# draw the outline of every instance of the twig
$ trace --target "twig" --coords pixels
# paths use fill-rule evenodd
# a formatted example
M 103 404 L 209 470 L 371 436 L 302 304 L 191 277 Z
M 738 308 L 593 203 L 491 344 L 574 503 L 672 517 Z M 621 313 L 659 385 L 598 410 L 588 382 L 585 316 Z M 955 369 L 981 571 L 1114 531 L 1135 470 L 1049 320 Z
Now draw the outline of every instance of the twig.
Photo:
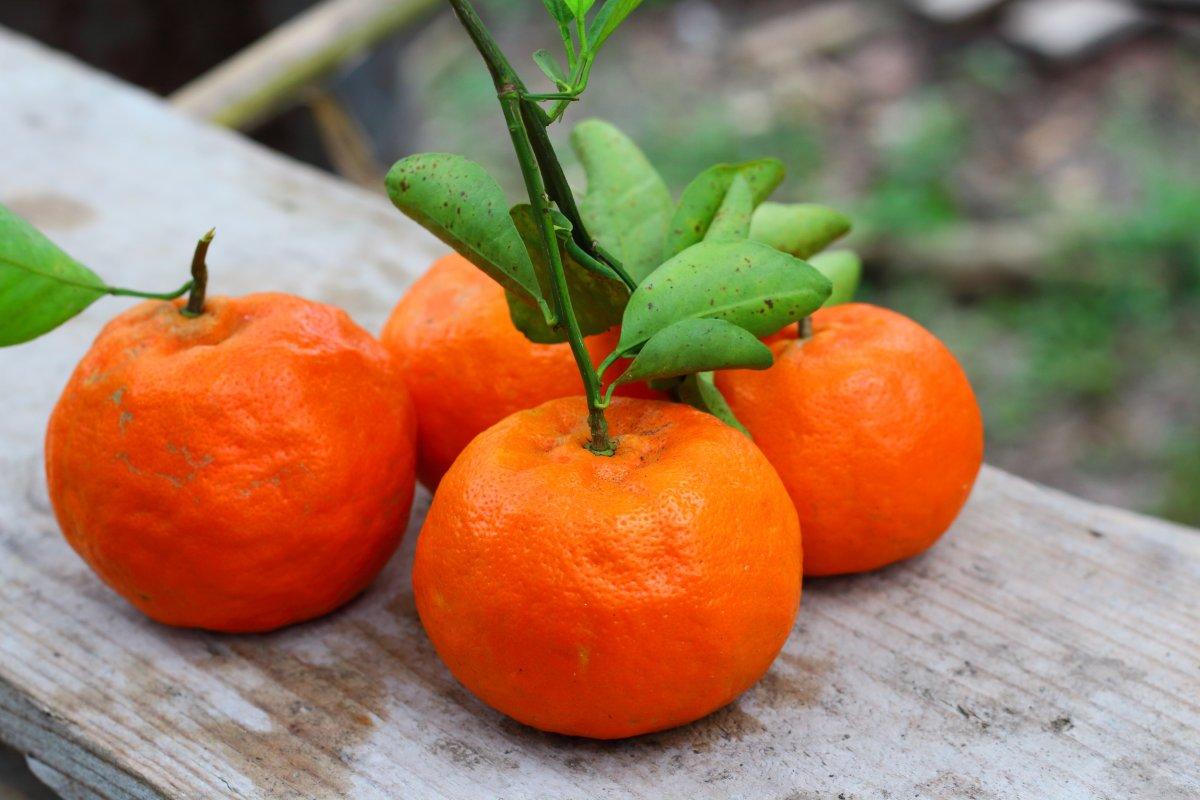
M 376 157 L 369 137 L 355 118 L 333 94 L 326 90 L 314 87 L 305 92 L 305 97 L 317 128 L 317 132 L 335 170 L 343 177 L 363 187 L 379 192 L 383 192 L 385 169 Z

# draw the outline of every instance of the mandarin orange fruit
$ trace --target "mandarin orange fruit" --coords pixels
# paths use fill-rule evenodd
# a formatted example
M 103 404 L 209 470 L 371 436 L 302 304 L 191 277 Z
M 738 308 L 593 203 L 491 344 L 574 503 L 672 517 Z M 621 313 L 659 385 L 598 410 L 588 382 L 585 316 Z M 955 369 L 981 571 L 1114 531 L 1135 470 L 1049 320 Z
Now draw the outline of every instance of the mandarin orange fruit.
M 106 583 L 145 614 L 166 624 L 224 631 L 262 631 L 325 614 L 359 593 L 382 568 L 403 535 L 414 489 L 416 417 L 397 367 L 383 347 L 339 309 L 284 294 L 256 294 L 238 298 L 211 298 L 199 317 L 183 316 L 179 302 L 144 302 L 119 315 L 104 328 L 74 372 L 51 416 L 46 439 L 46 466 L 50 497 L 65 538 Z
M 824 308 L 812 315 L 812 337 L 798 341 L 795 325 L 773 339 L 774 365 L 764 371 L 735 370 L 718 373 L 717 382 L 732 409 L 781 476 L 795 504 L 803 533 L 806 575 L 827 575 L 871 570 L 925 551 L 946 531 L 966 501 L 982 462 L 984 439 L 980 410 L 967 379 L 953 355 L 936 337 L 907 317 L 872 305 L 857 303 Z
M 709 415 L 676 403 L 616 398 L 606 412 L 616 455 L 600 457 L 584 448 L 589 439 L 583 398 L 563 398 L 511 415 L 473 440 L 442 479 L 418 540 L 413 577 L 417 610 L 435 649 L 458 680 L 489 705 L 530 726 L 559 733 L 609 739 L 666 729 L 697 719 L 730 702 L 764 675 L 790 632 L 801 595 L 801 545 L 795 511 L 777 475 L 750 439 Z
M 401 298 L 383 329 L 381 339 L 400 364 L 420 418 L 418 474 L 425 485 L 434 487 L 464 447 L 479 433 L 514 412 L 536 406 L 550 399 L 583 393 L 583 384 L 568 344 L 535 344 L 513 326 L 503 288 L 462 256 L 454 252 L 438 260 Z M 618 329 L 587 338 L 586 342 L 596 364 L 614 348 L 619 337 Z M 655 397 L 642 383 L 622 386 L 618 395 Z M 608 375 L 618 374 L 628 362 L 616 363 Z

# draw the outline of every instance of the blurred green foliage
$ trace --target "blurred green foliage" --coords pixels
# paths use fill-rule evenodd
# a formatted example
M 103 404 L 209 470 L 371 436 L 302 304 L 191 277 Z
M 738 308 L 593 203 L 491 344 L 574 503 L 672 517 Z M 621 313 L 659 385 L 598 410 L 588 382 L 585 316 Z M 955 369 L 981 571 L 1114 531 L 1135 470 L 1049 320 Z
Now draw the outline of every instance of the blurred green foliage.
M 966 115 L 943 94 L 929 90 L 906 107 L 899 137 L 880 150 L 877 174 L 867 193 L 855 209 L 855 218 L 867 232 L 886 232 L 891 236 L 915 236 L 962 220 L 963 212 L 955 191 L 951 165 L 958 164 L 967 151 L 972 130 Z

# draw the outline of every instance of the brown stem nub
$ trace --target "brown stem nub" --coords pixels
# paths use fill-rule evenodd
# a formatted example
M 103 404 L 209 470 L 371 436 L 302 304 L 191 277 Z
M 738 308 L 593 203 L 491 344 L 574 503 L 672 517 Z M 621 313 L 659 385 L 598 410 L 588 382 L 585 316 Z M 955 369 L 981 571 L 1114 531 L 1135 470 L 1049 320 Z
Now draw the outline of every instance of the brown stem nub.
M 205 233 L 198 241 L 195 249 L 191 266 L 192 284 L 185 307 L 180 311 L 183 315 L 191 317 L 199 316 L 203 312 L 207 285 L 207 270 L 206 257 L 209 246 L 215 235 L 215 228 Z
M 800 340 L 805 340 L 811 338 L 813 334 L 813 328 L 811 316 L 807 316 L 798 321 L 798 336 Z

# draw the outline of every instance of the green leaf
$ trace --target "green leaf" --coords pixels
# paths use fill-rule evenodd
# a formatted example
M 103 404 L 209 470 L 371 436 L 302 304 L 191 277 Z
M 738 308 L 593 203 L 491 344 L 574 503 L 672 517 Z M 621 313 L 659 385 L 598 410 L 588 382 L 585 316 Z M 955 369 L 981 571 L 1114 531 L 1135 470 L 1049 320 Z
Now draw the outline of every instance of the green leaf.
M 851 230 L 851 219 L 833 209 L 819 204 L 793 204 L 763 203 L 754 213 L 751 225 L 750 237 L 783 251 L 804 259 L 816 254 Z
M 533 54 L 533 60 L 545 75 L 559 88 L 563 88 L 569 86 L 569 78 L 556 59 L 548 50 L 540 49 Z
M 752 216 L 755 206 L 753 191 L 743 175 L 736 174 L 705 235 L 705 240 L 726 239 L 745 239 L 749 237 Z
M 751 187 L 755 207 L 765 200 L 784 178 L 784 165 L 777 159 L 767 158 L 736 164 L 719 164 L 705 170 L 686 187 L 670 222 L 663 253 L 664 260 L 674 256 L 703 239 L 722 204 L 736 176 L 741 175 Z
M 748 240 L 702 241 L 666 262 L 643 281 L 633 293 L 625 310 L 618 350 L 627 354 L 660 331 L 684 319 L 714 318 L 723 319 L 741 327 L 758 337 L 766 336 L 810 314 L 820 307 L 831 291 L 830 281 L 805 262 L 761 243 Z
M 633 280 L 640 281 L 659 265 L 668 223 L 672 213 L 673 203 L 665 182 L 633 141 L 611 124 L 593 119 L 582 122 L 572 131 L 571 142 L 584 168 L 587 178 L 587 192 L 580 200 L 580 212 L 589 233 L 618 258 Z
M 596 0 L 563 0 L 576 19 L 583 19 Z
M 679 401 L 717 417 L 749 437 L 749 432 L 737 418 L 721 392 L 715 384 L 713 372 L 702 372 L 687 376 L 680 386 L 676 388 L 675 394 Z
M 31 340 L 55 328 L 79 313 L 106 292 L 107 287 L 97 275 L 61 250 L 31 225 L 0 204 L 0 346 L 8 346 Z
M 664 378 L 720 369 L 735 368 L 766 369 L 773 361 L 771 350 L 752 334 L 740 327 L 723 319 L 707 318 L 703 319 L 684 319 L 659 331 L 647 340 L 628 368 L 617 380 L 617 384 L 646 380 Z
M 594 53 L 599 50 L 604 43 L 626 18 L 641 4 L 642 0 L 606 0 L 593 21 L 591 29 L 588 34 L 588 49 Z
M 571 23 L 574 19 L 574 14 L 571 9 L 564 0 L 542 0 L 543 4 L 551 15 L 559 25 L 566 25 Z
M 508 212 L 507 201 L 498 183 L 477 163 L 453 154 L 425 153 L 409 156 L 395 163 L 387 175 L 386 186 L 393 203 L 403 212 L 450 246 L 523 301 L 538 307 L 546 321 L 554 319 L 540 289 L 538 279 L 523 240 Z
M 832 291 L 824 306 L 829 306 L 851 302 L 857 289 L 861 277 L 862 265 L 860 258 L 853 251 L 841 249 L 824 252 L 812 257 L 809 263 L 829 279 L 832 285 Z
M 628 287 L 614 274 L 604 275 L 586 268 L 569 255 L 559 242 L 560 251 L 573 307 L 579 326 L 585 336 L 603 332 L 620 323 L 629 295 Z M 520 204 L 511 209 L 511 217 L 527 248 L 544 295 L 552 297 L 550 264 L 544 249 L 535 212 L 529 204 Z M 511 292 L 507 292 L 510 315 L 515 326 L 532 341 L 540 343 L 554 343 L 567 341 L 566 326 L 550 327 L 538 312 Z M 569 235 L 571 228 L 570 222 L 558 212 L 553 212 L 555 216 L 555 227 Z

